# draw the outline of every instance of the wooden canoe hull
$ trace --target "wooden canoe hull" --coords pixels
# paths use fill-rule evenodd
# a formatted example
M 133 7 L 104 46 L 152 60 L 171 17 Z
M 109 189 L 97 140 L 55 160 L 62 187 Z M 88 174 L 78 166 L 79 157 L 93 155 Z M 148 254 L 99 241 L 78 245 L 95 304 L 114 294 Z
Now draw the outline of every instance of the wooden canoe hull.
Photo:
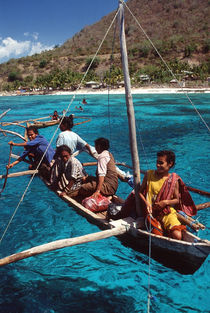
M 203 240 L 187 231 L 184 240 L 181 241 L 163 236 L 154 235 L 143 229 L 139 228 L 143 222 L 142 220 L 137 222 L 133 219 L 131 217 L 114 221 L 108 221 L 106 218 L 106 212 L 98 213 L 94 213 L 84 207 L 79 203 L 73 199 L 65 195 L 62 199 L 75 209 L 77 213 L 83 216 L 91 223 L 96 225 L 101 229 L 107 229 L 119 226 L 121 224 L 128 224 L 129 228 L 129 231 L 123 235 L 117 236 L 124 246 L 128 246 L 135 250 L 148 255 L 150 238 L 151 236 L 151 257 L 160 263 L 183 274 L 193 274 L 202 264 L 208 256 L 210 252 L 210 241 L 207 240 Z
M 37 127 L 38 128 L 45 128 L 51 126 L 53 126 L 59 124 L 60 120 L 52 120 L 50 121 L 36 122 L 32 124 L 29 125 L 32 126 L 32 125 Z

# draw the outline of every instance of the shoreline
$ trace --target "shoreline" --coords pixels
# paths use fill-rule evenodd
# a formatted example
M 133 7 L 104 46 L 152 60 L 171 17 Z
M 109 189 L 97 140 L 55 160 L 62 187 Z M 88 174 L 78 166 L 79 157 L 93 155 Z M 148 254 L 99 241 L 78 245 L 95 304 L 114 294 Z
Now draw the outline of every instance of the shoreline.
M 65 91 L 61 90 L 45 92 L 46 91 L 37 91 L 21 93 L 19 92 L 4 92 L 0 93 L 0 96 L 13 96 L 46 95 L 53 95 L 51 96 L 58 95 L 104 95 L 108 94 L 108 89 L 99 89 L 83 88 L 78 90 L 72 91 Z M 131 88 L 131 92 L 133 95 L 138 94 L 166 94 L 187 93 L 210 93 L 210 87 L 202 88 L 182 88 L 170 87 L 172 88 L 164 87 L 158 87 L 148 88 L 144 87 L 134 88 L 135 87 Z M 115 89 L 109 89 L 109 94 L 121 95 L 125 93 L 125 89 L 123 88 L 117 88 Z

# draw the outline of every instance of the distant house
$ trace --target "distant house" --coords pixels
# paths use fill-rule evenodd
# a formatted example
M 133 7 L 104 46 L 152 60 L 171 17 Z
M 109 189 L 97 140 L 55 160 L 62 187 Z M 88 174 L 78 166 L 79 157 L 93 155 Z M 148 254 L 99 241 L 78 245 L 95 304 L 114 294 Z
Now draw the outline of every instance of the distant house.
M 98 82 L 92 81 L 88 81 L 90 82 L 86 82 L 86 87 L 95 89 L 100 88 L 100 86 Z
M 149 75 L 145 74 L 143 74 L 139 76 L 141 82 L 146 82 L 150 81 L 150 79 Z
M 169 82 L 172 84 L 177 84 L 179 82 L 177 81 L 179 80 L 173 79 Z
M 120 88 L 124 87 L 124 81 L 121 81 L 117 83 L 118 88 Z

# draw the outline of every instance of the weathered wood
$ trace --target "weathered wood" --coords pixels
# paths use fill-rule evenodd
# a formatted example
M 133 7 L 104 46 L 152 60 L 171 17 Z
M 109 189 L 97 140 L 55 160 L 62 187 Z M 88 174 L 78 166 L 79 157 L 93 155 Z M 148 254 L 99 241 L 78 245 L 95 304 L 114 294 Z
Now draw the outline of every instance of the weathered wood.
M 92 121 L 90 120 L 92 119 L 88 119 L 88 120 L 76 123 L 75 122 L 73 126 L 79 125 L 85 123 Z
M 0 115 L 0 119 L 6 115 L 11 109 L 9 107 L 9 109 L 5 111 L 1 114 Z
M 16 132 L 8 130 L 2 129 L 0 129 L 0 132 L 13 134 L 14 135 L 19 137 L 23 140 L 25 141 L 25 138 L 20 134 Z
M 6 172 L 5 179 L 2 189 L 0 192 L 0 194 L 3 192 L 6 186 L 8 176 L 9 168 L 7 168 Z M 10 151 L 9 155 L 8 166 L 10 165 L 11 156 L 12 152 L 12 147 L 10 144 Z
M 188 216 L 184 216 L 181 214 L 177 212 L 177 216 L 179 220 L 182 224 L 187 225 L 193 229 L 197 231 L 200 229 L 205 229 L 205 226 L 202 224 L 198 222 L 192 218 Z
M 15 159 L 18 159 L 20 156 L 13 154 L 11 154 L 11 157 Z M 25 158 L 26 159 L 21 160 L 26 163 L 31 164 L 31 162 Z
M 21 121 L 14 121 L 14 122 L 22 124 L 21 123 L 33 122 L 36 121 L 43 119 L 46 119 L 51 117 L 49 116 L 45 116 L 47 117 L 35 118 L 37 119 L 32 119 Z
M 187 188 L 188 190 L 193 192 L 196 193 L 209 197 L 210 197 L 210 192 L 204 191 L 201 190 L 190 186 L 187 186 Z
M 18 123 L 12 122 L 1 122 L 0 124 L 3 126 L 7 126 L 12 125 L 19 126 L 23 128 L 27 127 L 23 125 Z
M 210 206 L 210 202 L 206 202 L 198 205 L 196 205 L 197 210 L 201 210 L 207 208 L 209 208 Z
M 124 226 L 114 228 L 99 232 L 73 238 L 62 239 L 38 246 L 29 249 L 12 255 L 8 256 L 4 258 L 0 259 L 0 266 L 2 266 L 19 261 L 20 260 L 31 257 L 36 255 L 55 250 L 73 246 L 90 242 L 103 239 L 109 238 L 109 237 L 121 235 L 127 232 L 128 228 Z
M 26 170 L 28 171 L 24 171 L 12 173 L 7 175 L 8 178 L 18 177 L 20 176 L 29 175 L 33 175 L 34 173 L 38 173 L 38 170 Z M 0 175 L 0 179 L 2 179 L 6 177 L 6 175 Z
M 133 168 L 134 185 L 136 206 L 137 214 L 140 215 L 140 201 L 138 195 L 140 184 L 140 168 L 138 152 L 136 136 L 136 127 L 134 111 L 133 104 L 130 79 L 129 72 L 127 51 L 125 35 L 124 16 L 124 10 L 123 3 L 119 1 L 119 9 L 120 31 L 120 43 L 122 62 L 123 71 L 124 75 L 124 79 L 126 99 L 127 112 L 129 127 L 129 135 L 131 152 Z

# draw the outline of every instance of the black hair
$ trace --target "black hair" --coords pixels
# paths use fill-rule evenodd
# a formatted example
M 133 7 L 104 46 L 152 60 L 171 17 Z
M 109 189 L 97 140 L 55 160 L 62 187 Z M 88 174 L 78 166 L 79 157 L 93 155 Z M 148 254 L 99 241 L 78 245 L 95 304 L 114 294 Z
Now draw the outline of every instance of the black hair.
M 110 146 L 109 144 L 109 140 L 105 138 L 101 137 L 95 140 L 95 145 L 99 145 L 103 151 L 106 150 L 108 150 Z
M 30 126 L 26 128 L 27 133 L 29 132 L 27 131 L 32 131 L 36 134 L 38 134 L 38 128 L 35 126 Z
M 66 145 L 62 145 L 58 147 L 57 146 L 56 151 L 54 157 L 55 160 L 56 158 L 60 157 L 62 152 L 65 151 L 69 153 L 71 156 L 72 152 L 71 149 Z
M 64 117 L 61 123 L 62 125 L 66 125 L 64 126 L 69 130 L 71 130 L 73 126 L 73 116 L 69 115 L 72 117 Z
M 175 153 L 173 151 L 167 150 L 164 150 L 157 152 L 157 157 L 167 156 L 166 157 L 167 163 L 172 163 L 172 167 L 171 165 L 172 168 L 175 164 Z

